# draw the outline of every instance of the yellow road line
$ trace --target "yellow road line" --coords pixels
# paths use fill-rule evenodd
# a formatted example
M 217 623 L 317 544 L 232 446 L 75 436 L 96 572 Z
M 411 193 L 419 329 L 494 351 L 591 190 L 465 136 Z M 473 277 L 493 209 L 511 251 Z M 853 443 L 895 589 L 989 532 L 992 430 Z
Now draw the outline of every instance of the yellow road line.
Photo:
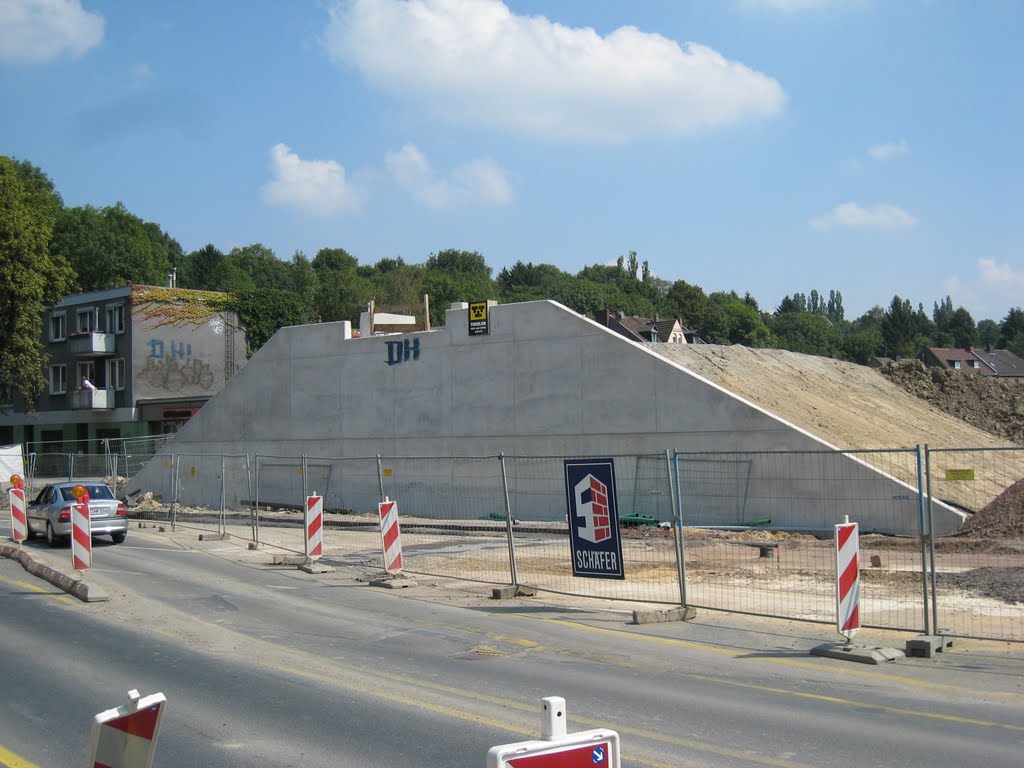
M 6 768 L 40 768 L 35 764 L 22 758 L 0 745 L 0 765 L 6 766 Z
M 902 676 L 847 667 L 827 667 L 811 662 L 785 658 L 775 658 L 767 656 L 757 656 L 759 661 L 811 670 L 821 672 L 825 671 L 840 674 L 874 679 L 941 691 L 957 692 L 958 697 L 966 693 L 987 697 L 1020 698 L 1020 694 L 1009 692 L 977 691 L 954 685 L 918 680 Z M 524 613 L 507 614 L 543 622 L 547 622 L 601 634 L 607 634 L 641 640 L 646 642 L 684 647 L 733 658 L 744 658 L 750 655 L 750 651 L 736 651 L 691 641 L 633 633 L 624 630 L 595 627 L 574 620 L 546 618 Z
M 41 594 L 53 597 L 57 599 L 74 602 L 78 601 L 71 597 L 58 588 L 54 587 L 47 589 L 31 583 L 10 579 L 0 576 L 0 582 L 32 591 Z M 56 589 L 57 592 L 51 591 Z

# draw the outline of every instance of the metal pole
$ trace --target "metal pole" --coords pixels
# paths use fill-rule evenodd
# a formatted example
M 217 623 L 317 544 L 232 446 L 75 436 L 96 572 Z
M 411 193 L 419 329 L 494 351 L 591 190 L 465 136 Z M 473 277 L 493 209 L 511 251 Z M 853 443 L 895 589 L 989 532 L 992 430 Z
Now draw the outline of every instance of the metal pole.
M 666 448 L 666 461 L 668 474 L 670 495 L 672 506 L 672 517 L 677 569 L 681 606 L 685 608 L 688 604 L 687 597 L 683 522 L 681 515 L 681 500 L 678 476 L 678 454 L 676 454 L 673 461 L 670 451 Z
M 68 452 L 67 460 L 68 482 L 74 482 L 74 452 Z
M 383 503 L 386 499 L 384 491 L 384 487 L 381 455 L 377 454 L 377 467 L 380 497 L 380 501 Z
M 934 510 L 931 484 L 930 451 L 927 443 L 924 447 L 925 459 L 925 475 L 927 487 L 928 507 L 927 524 L 929 551 L 929 566 L 932 614 L 932 626 L 935 634 L 939 633 L 938 625 L 936 577 L 936 563 L 934 533 Z
M 924 501 L 922 469 L 922 456 L 921 445 L 917 444 L 915 449 L 917 468 L 917 485 L 919 504 L 919 518 L 921 553 L 923 611 L 924 619 L 924 635 L 930 635 L 930 617 L 928 607 L 927 541 L 925 505 Z
M 305 454 L 302 454 L 301 461 L 302 487 L 302 503 L 303 509 L 305 504 L 305 500 L 308 496 L 307 485 L 307 458 Z
M 252 536 L 252 525 L 253 517 L 252 513 L 256 508 L 254 504 L 253 487 L 250 458 L 250 455 L 246 452 L 245 457 L 247 484 L 247 499 L 249 503 L 251 512 L 251 521 L 250 519 L 251 534 Z
M 513 519 L 507 480 L 505 461 L 505 456 L 503 452 L 499 454 L 499 459 L 501 470 L 505 504 L 507 541 L 508 545 L 511 584 L 518 588 L 519 584 L 516 561 L 513 532 Z
M 258 452 L 254 452 L 255 470 L 254 508 L 253 529 L 253 542 L 258 545 L 260 540 L 259 521 L 259 499 L 260 477 L 260 465 Z
M 218 533 L 222 536 L 226 534 L 226 458 L 224 454 L 221 455 L 221 475 L 220 512 L 218 520 Z
M 173 489 L 172 494 L 171 517 L 171 528 L 174 532 L 176 525 L 176 517 L 179 494 L 180 476 L 180 455 L 172 454 L 172 483 Z

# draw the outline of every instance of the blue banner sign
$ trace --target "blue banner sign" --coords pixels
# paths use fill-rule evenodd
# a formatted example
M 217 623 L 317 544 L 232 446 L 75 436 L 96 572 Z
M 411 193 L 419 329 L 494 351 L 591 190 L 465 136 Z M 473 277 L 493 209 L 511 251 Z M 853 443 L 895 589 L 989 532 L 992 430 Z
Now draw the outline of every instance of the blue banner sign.
M 601 459 L 571 459 L 564 462 L 567 504 L 573 574 L 577 577 L 608 578 L 625 579 L 620 534 L 613 458 Z

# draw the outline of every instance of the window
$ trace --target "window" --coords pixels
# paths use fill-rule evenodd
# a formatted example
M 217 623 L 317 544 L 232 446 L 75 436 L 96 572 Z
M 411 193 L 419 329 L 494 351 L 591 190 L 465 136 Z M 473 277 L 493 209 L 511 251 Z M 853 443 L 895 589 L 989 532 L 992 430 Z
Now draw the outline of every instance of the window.
M 91 383 L 96 384 L 96 372 L 95 363 L 91 361 L 86 362 L 81 362 L 77 363 L 77 376 L 76 383 L 81 389 L 81 383 L 83 378 L 87 380 Z
M 65 315 L 62 311 L 61 313 L 51 315 L 50 320 L 50 341 L 55 342 L 64 341 L 66 338 L 66 322 Z
M 50 365 L 50 394 L 64 394 L 67 390 L 67 374 L 66 365 Z
M 120 358 L 107 361 L 107 389 L 123 390 L 125 386 L 125 358 Z
M 96 314 L 94 309 L 90 309 L 78 310 L 77 315 L 77 333 L 87 333 L 95 331 L 95 320 Z
M 106 314 L 106 333 L 119 334 L 124 333 L 124 306 L 121 304 L 109 306 L 105 309 Z
M 960 369 L 961 365 L 961 361 L 959 360 L 954 360 L 950 361 L 952 364 L 954 369 Z

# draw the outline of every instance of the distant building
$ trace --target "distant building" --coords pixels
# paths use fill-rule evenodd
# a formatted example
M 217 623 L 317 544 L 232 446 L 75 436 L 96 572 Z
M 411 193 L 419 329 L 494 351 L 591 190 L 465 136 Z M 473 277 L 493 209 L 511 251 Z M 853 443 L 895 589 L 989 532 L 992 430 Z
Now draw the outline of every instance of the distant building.
M 103 439 L 148 436 L 175 432 L 240 369 L 246 360 L 245 339 L 235 311 L 216 308 L 224 294 L 129 284 L 123 287 L 66 296 L 44 312 L 42 342 L 49 359 L 45 372 L 47 384 L 31 414 L 23 400 L 5 387 L 0 392 L 0 444 L 24 444 L 29 451 L 60 452 L 74 446 L 83 453 L 100 453 Z
M 605 309 L 597 311 L 595 319 L 598 323 L 633 341 L 640 342 L 656 342 L 676 344 L 701 343 L 695 332 L 683 328 L 678 319 L 653 319 L 634 316 L 628 316 L 623 313 Z
M 928 348 L 922 354 L 921 359 L 927 367 L 937 367 L 985 376 L 1010 379 L 1024 380 L 1024 360 L 1008 350 L 985 350 L 974 347 L 965 348 Z

